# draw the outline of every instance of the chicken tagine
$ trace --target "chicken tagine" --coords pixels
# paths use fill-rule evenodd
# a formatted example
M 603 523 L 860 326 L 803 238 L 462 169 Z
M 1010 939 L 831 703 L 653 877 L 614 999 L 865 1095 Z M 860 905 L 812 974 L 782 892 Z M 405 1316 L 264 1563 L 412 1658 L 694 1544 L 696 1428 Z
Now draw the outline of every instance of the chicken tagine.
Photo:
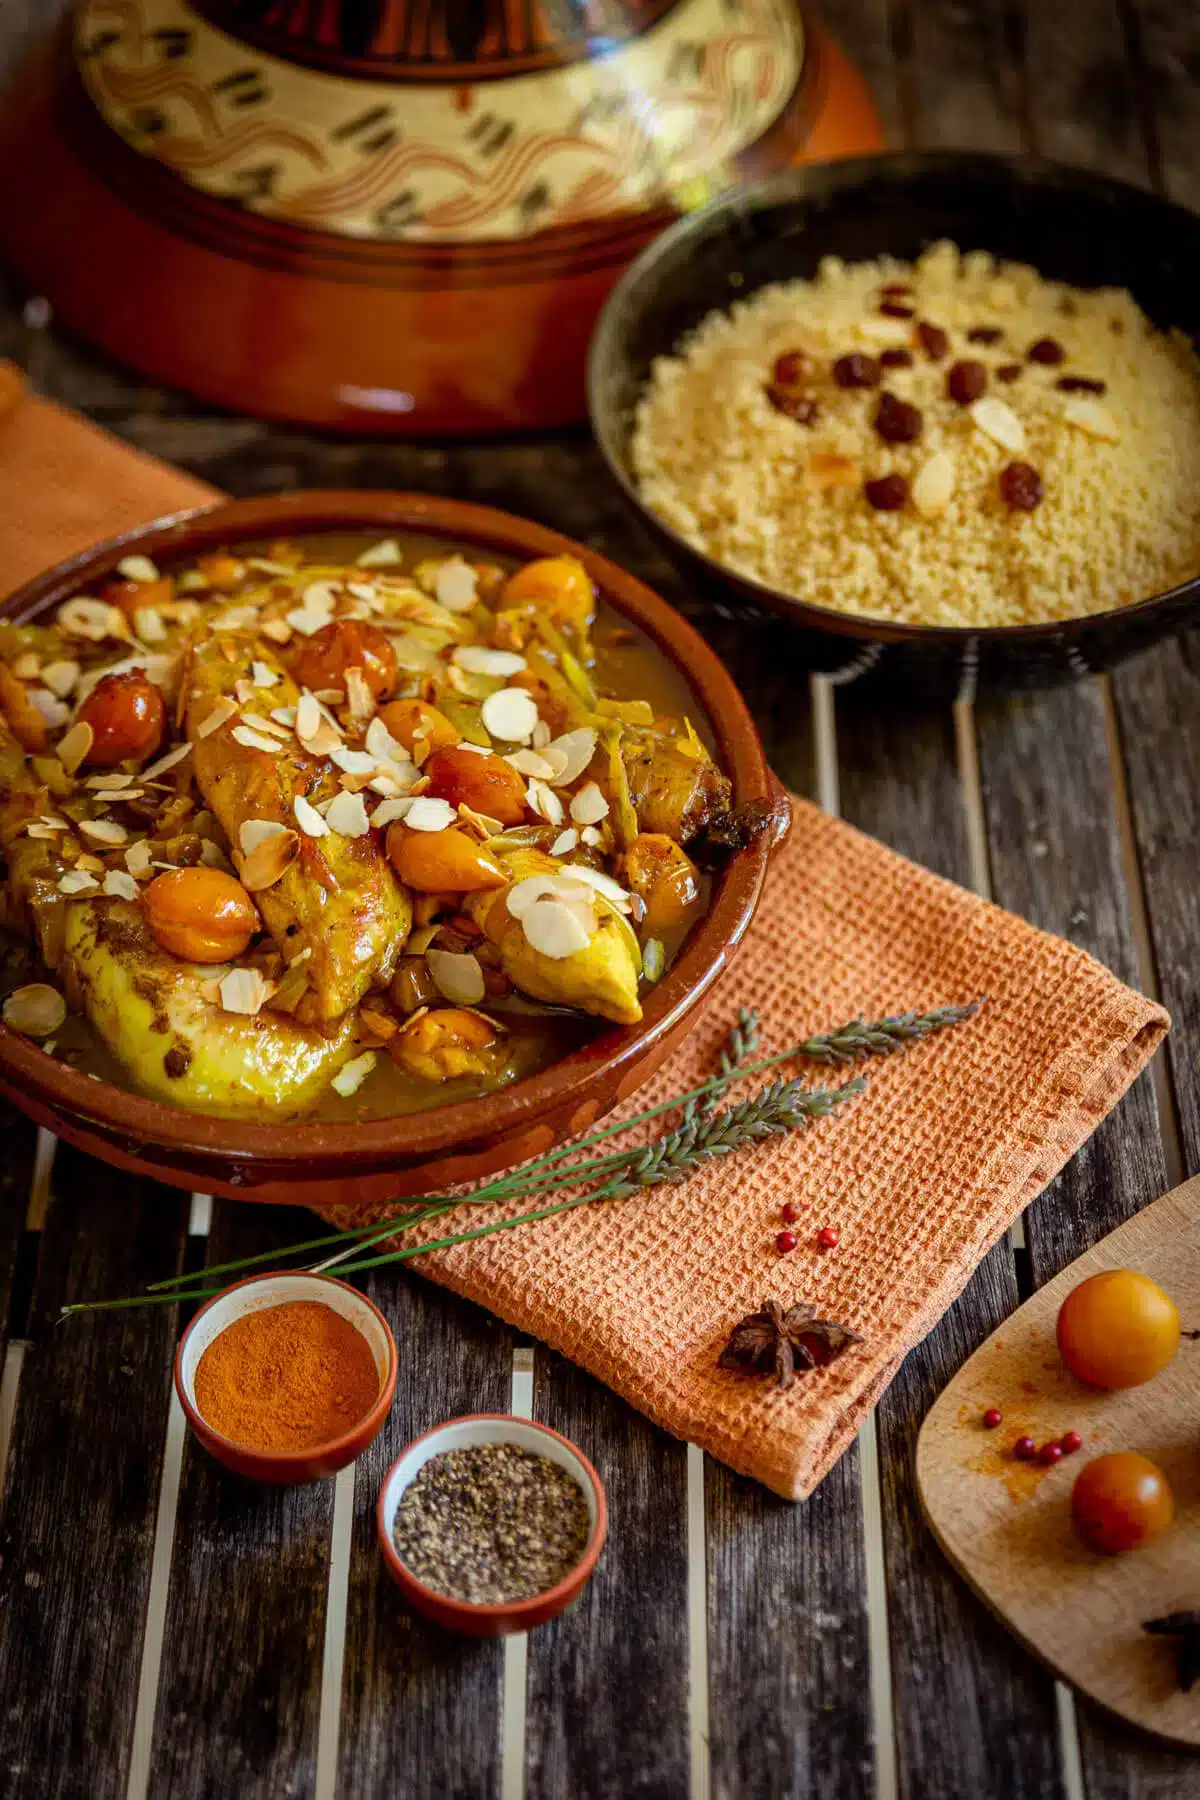
M 245 1118 L 387 1116 L 481 1093 L 544 1067 L 584 1042 L 601 1021 L 630 1025 L 707 903 L 706 865 L 748 829 L 691 718 L 683 681 L 642 635 L 600 608 L 583 564 L 565 555 L 513 568 L 426 541 L 324 539 L 210 553 L 171 573 L 130 554 L 102 590 L 68 600 L 47 623 L 0 625 L 0 848 L 6 861 L 4 1022 L 86 1071 L 180 1106 Z

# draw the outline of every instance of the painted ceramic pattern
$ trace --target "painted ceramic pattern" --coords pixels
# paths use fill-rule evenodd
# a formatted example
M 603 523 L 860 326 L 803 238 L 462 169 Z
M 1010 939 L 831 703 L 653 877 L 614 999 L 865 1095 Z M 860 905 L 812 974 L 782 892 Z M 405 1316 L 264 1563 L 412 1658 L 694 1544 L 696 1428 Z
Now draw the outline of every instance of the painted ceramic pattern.
M 439 243 L 520 238 L 537 230 L 697 197 L 728 182 L 728 160 L 764 136 L 797 86 L 804 54 L 803 28 L 790 0 L 681 0 L 652 28 L 595 58 L 505 79 L 455 85 L 346 77 L 253 50 L 208 23 L 181 0 L 85 0 L 77 15 L 76 50 L 81 75 L 100 114 L 124 139 L 198 188 L 281 220 L 357 238 Z

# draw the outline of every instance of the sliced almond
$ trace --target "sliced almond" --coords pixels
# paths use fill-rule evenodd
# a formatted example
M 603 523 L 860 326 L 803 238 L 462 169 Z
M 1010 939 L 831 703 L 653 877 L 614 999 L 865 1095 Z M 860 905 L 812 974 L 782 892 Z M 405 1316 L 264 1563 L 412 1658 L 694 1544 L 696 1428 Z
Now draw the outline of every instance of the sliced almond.
M 296 795 L 293 800 L 293 811 L 302 832 L 309 837 L 318 838 L 327 834 L 329 828 L 324 818 L 302 795 Z
M 459 817 L 486 839 L 500 834 L 504 828 L 502 822 L 486 814 L 479 812 L 460 801 L 458 808 Z
M 556 765 L 534 750 L 523 748 L 509 755 L 504 758 L 511 766 L 524 775 L 546 781 L 553 779 Z
M 59 699 L 45 686 L 27 690 L 27 696 L 29 701 L 51 730 L 59 730 L 65 725 L 70 717 L 70 707 L 63 701 Z
M 436 600 L 451 613 L 466 613 L 475 605 L 477 596 L 478 574 L 461 556 L 452 556 L 442 563 L 437 573 L 434 589 Z
M 277 883 L 298 855 L 301 840 L 296 832 L 286 828 L 277 828 L 271 835 L 260 839 L 245 856 L 238 874 L 243 886 L 251 893 L 264 891 Z
M 1067 423 L 1096 439 L 1114 443 L 1120 441 L 1121 433 L 1117 420 L 1109 409 L 1093 399 L 1072 395 L 1063 402 L 1062 416 Z
M 135 608 L 133 617 L 134 631 L 141 641 L 148 644 L 157 644 L 165 642 L 167 637 L 167 630 L 161 613 L 156 607 Z
M 1026 446 L 1025 431 L 1020 419 L 1010 406 L 994 396 L 984 396 L 971 404 L 969 411 L 974 424 L 986 436 L 1001 447 L 1015 453 L 1023 451 Z
M 373 545 L 359 555 L 356 559 L 357 566 L 366 568 L 396 566 L 404 560 L 399 546 L 395 539 L 385 539 Z
M 585 827 L 580 834 L 581 842 L 588 847 L 598 847 L 602 842 L 602 833 L 594 827 Z
M 292 730 L 268 716 L 250 712 L 243 712 L 241 721 L 252 729 L 263 732 L 284 742 L 290 742 L 293 735 Z
M 922 465 L 913 482 L 911 496 L 914 506 L 923 516 L 931 517 L 941 514 L 946 508 L 954 491 L 955 473 L 953 461 L 948 452 L 940 451 L 934 454 Z
M 565 733 L 554 739 L 546 746 L 547 751 L 560 753 L 565 756 L 565 763 L 554 778 L 556 784 L 566 785 L 577 779 L 587 769 L 594 755 L 597 741 L 597 733 L 594 728 L 582 727 Z
M 283 823 L 262 819 L 247 819 L 240 824 L 238 835 L 239 847 L 243 856 L 249 856 L 262 844 L 272 838 L 287 832 L 288 828 Z
M 106 896 L 119 898 L 128 901 L 136 900 L 138 891 L 135 879 L 126 871 L 111 869 L 106 872 L 102 886 L 102 891 Z
M 69 774 L 74 774 L 84 761 L 91 749 L 94 739 L 94 733 L 91 725 L 84 720 L 78 720 L 65 734 L 57 746 L 57 755 L 60 762 Z
M 79 820 L 78 829 L 81 834 L 95 842 L 114 847 L 124 846 L 128 841 L 129 834 L 125 827 L 115 821 L 106 819 L 92 820 Z
M 78 682 L 81 671 L 79 663 L 69 659 L 58 659 L 45 665 L 40 672 L 42 682 L 60 700 L 66 699 L 72 692 Z
M 57 990 L 45 983 L 32 983 L 19 988 L 8 995 L 3 1004 L 2 1015 L 4 1024 L 21 1034 L 36 1038 L 48 1037 L 62 1026 L 66 1017 L 65 1001 Z
M 297 710 L 295 706 L 284 706 L 271 710 L 270 717 L 274 722 L 290 730 L 294 730 Z
M 237 968 L 232 970 L 219 981 L 217 985 L 221 1007 L 228 1012 L 252 1016 L 258 1013 L 273 990 L 259 970 L 247 968 Z
M 874 343 L 885 345 L 908 345 L 912 338 L 912 322 L 883 316 L 865 318 L 858 322 L 857 330 L 860 336 Z
M 195 727 L 195 737 L 202 739 L 209 737 L 236 715 L 238 711 L 237 703 L 229 696 L 222 696 L 217 699 L 209 713 Z
M 255 731 L 243 724 L 238 724 L 231 733 L 233 740 L 242 746 L 264 752 L 273 756 L 278 755 L 281 747 L 278 740 L 261 732 Z
M 67 602 L 59 608 L 56 617 L 58 626 L 69 635 L 79 637 L 95 642 L 101 642 L 108 638 L 127 640 L 130 635 L 129 624 L 123 611 L 117 606 L 88 597 L 78 597 Z
M 95 874 L 103 874 L 106 866 L 99 857 L 90 852 L 86 851 L 80 853 L 76 862 L 77 869 Z
M 141 583 L 157 581 L 160 577 L 158 568 L 150 558 L 141 554 L 131 554 L 121 559 L 117 565 L 117 570 L 125 579 Z
M 552 788 L 535 779 L 529 782 L 527 793 L 528 802 L 535 812 L 552 824 L 558 826 L 564 822 L 564 811 L 562 801 Z
M 332 1079 L 331 1085 L 336 1092 L 343 1097 L 350 1097 L 356 1093 L 375 1067 L 377 1060 L 377 1052 L 368 1050 L 344 1065 Z
M 431 947 L 426 951 L 425 960 L 435 984 L 443 997 L 457 1004 L 469 1006 L 477 1005 L 485 998 L 486 990 L 482 967 L 474 954 L 443 951 Z
M 125 850 L 124 858 L 127 870 L 138 880 L 143 880 L 149 877 L 152 865 L 150 844 L 148 839 L 140 839 Z
M 31 681 L 36 680 L 41 672 L 41 660 L 35 652 L 29 651 L 18 656 L 11 666 L 13 674 L 21 681 Z M 77 673 L 79 665 L 73 665 Z
M 177 746 L 143 770 L 140 779 L 149 781 L 155 779 L 176 766 L 190 754 L 192 746 L 189 742 Z
M 480 645 L 464 645 L 457 647 L 453 653 L 453 662 L 460 668 L 470 673 L 503 678 L 518 672 L 526 667 L 526 659 L 516 653 Z
M 368 776 L 374 773 L 378 765 L 378 759 L 368 752 L 355 750 L 340 744 L 330 752 L 331 759 L 338 768 L 348 774 L 356 776 Z
M 407 760 L 407 753 L 404 748 L 390 733 L 381 718 L 376 717 L 371 720 L 365 735 L 365 748 L 375 757 L 392 761 L 400 761 Z
M 264 662 L 258 659 L 253 659 L 251 666 L 251 680 L 256 688 L 270 688 L 276 685 L 280 679 L 279 674 Z
M 370 823 L 373 828 L 380 829 L 399 819 L 403 819 L 414 802 L 406 797 L 384 798 L 370 816 Z
M 76 895 L 93 890 L 98 886 L 93 875 L 82 869 L 71 869 L 62 875 L 58 883 L 58 891 L 67 895 Z
M 559 899 L 549 897 L 536 900 L 521 916 L 521 926 L 527 941 L 536 952 L 554 960 L 562 960 L 587 949 L 590 939 L 585 926 L 577 912 Z
M 405 815 L 405 823 L 410 829 L 428 832 L 437 832 L 446 829 L 456 822 L 457 812 L 443 799 L 423 795 L 413 800 Z
M 258 614 L 257 607 L 245 604 L 226 608 L 212 620 L 212 625 L 219 630 L 237 631 L 246 630 L 256 626 Z
M 512 917 L 521 918 L 537 900 L 557 895 L 558 883 L 555 875 L 546 874 L 527 877 L 513 884 L 506 896 L 506 907 Z
M 368 833 L 370 825 L 362 795 L 342 790 L 337 794 L 327 809 L 325 816 L 327 824 L 334 830 L 347 837 L 361 837 Z
M 346 670 L 346 699 L 351 718 L 357 725 L 364 725 L 374 715 L 376 708 L 374 695 L 362 669 L 357 667 L 351 667 Z
M 293 635 L 292 628 L 284 618 L 273 618 L 261 622 L 259 629 L 262 635 L 272 641 L 281 645 L 286 645 Z
M 324 721 L 320 706 L 314 695 L 306 690 L 300 697 L 296 709 L 295 732 L 301 742 L 306 742 L 316 735 Z
M 609 804 L 596 782 L 589 782 L 575 794 L 570 803 L 570 815 L 580 825 L 596 825 L 609 814 Z
M 559 834 L 550 847 L 550 854 L 556 856 L 564 856 L 576 848 L 579 841 L 579 832 L 573 828 L 568 828 Z
M 634 897 L 609 875 L 583 864 L 573 864 L 569 866 L 569 874 L 593 889 L 623 913 L 630 912 Z
M 531 741 L 534 749 L 542 749 L 550 744 L 552 735 L 550 727 L 546 721 L 540 718 L 533 731 Z

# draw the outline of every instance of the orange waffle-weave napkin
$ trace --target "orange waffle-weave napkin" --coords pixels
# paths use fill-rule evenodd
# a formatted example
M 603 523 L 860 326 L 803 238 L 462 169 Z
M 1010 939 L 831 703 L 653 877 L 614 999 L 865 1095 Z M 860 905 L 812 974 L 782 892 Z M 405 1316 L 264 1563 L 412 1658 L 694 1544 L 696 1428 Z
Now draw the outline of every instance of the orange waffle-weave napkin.
M 808 1494 L 847 1445 L 907 1351 L 934 1325 L 992 1243 L 1075 1151 L 1142 1068 L 1168 1028 L 1163 1009 L 1122 984 L 1088 955 L 924 870 L 799 800 L 792 835 L 774 865 L 763 904 L 742 951 L 684 1047 L 623 1110 L 627 1116 L 706 1079 L 740 1003 L 760 1010 L 764 1054 L 848 1019 L 988 997 L 977 1017 L 900 1055 L 859 1065 L 869 1088 L 828 1120 L 701 1171 L 681 1187 L 663 1187 L 421 1258 L 420 1270 L 563 1351 L 665 1427 L 792 1498 Z M 203 499 L 211 491 L 136 454 L 59 410 L 28 399 L 0 430 L 0 575 L 7 586 L 99 535 Z M 733 1325 L 770 1295 L 787 1305 L 803 1299 L 862 1333 L 866 1342 L 782 1394 L 768 1381 L 718 1369 L 717 1358 Z M 797 1206 L 799 1248 L 786 1258 L 773 1249 L 782 1201 Z M 836 1253 L 818 1253 L 814 1235 L 826 1223 L 842 1232 Z M 813 1085 L 845 1080 L 844 1072 L 811 1066 Z M 56 502 L 34 512 L 37 488 L 53 481 Z

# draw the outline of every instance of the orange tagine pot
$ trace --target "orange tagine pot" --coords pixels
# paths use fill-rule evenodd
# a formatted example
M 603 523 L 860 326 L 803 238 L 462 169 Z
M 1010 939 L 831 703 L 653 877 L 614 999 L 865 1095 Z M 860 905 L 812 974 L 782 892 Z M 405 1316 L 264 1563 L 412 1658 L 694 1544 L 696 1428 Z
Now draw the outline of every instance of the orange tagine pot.
M 0 246 L 29 288 L 48 297 L 62 321 L 141 373 L 232 409 L 364 434 L 475 434 L 554 426 L 584 416 L 583 357 L 598 308 L 623 266 L 678 211 L 783 165 L 879 148 L 879 127 L 864 85 L 824 29 L 787 0 L 281 0 L 81 0 L 68 23 L 19 76 L 0 113 Z

